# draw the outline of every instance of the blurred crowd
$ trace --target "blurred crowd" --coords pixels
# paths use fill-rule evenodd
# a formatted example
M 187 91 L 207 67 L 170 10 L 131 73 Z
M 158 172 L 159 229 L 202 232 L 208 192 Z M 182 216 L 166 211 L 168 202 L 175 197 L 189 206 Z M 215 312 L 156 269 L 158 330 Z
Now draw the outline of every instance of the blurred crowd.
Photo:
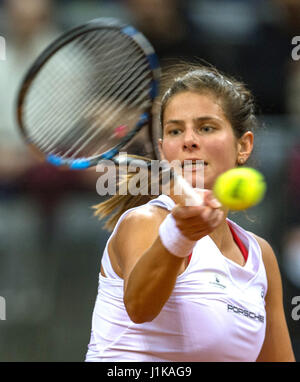
M 293 48 L 292 38 L 300 35 L 300 0 L 92 0 L 79 1 L 70 0 L 0 0 L 0 35 L 6 38 L 6 60 L 0 62 L 0 238 L 5 236 L 7 228 L 6 220 L 12 209 L 6 207 L 22 199 L 35 205 L 39 220 L 41 245 L 45 247 L 51 240 L 51 234 L 57 222 L 57 208 L 67 195 L 95 195 L 96 175 L 94 171 L 78 172 L 57 169 L 40 161 L 30 153 L 17 129 L 15 105 L 17 90 L 24 75 L 33 61 L 46 46 L 64 31 L 95 17 L 111 16 L 120 18 L 131 23 L 144 33 L 152 43 L 164 68 L 180 59 L 212 64 L 227 73 L 237 77 L 245 82 L 256 97 L 258 114 L 282 121 L 280 135 L 291 135 L 292 146 L 285 154 L 276 176 L 281 178 L 274 184 L 280 184 L 283 197 L 276 199 L 277 207 L 280 212 L 277 216 L 282 222 L 270 231 L 281 234 L 277 244 L 287 277 L 294 294 L 300 289 L 300 135 L 297 131 L 300 127 L 300 60 L 293 60 L 291 53 Z M 0 258 L 7 251 L 0 244 Z M 261 150 L 261 161 L 264 161 L 264 145 Z M 271 173 L 274 169 L 266 167 L 262 168 Z M 28 224 L 25 218 L 24 225 Z

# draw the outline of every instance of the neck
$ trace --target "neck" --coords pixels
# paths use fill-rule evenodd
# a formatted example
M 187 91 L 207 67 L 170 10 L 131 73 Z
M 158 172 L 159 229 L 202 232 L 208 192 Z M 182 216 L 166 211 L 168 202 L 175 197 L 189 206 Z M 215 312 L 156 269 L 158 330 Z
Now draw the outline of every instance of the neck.
M 220 249 L 226 246 L 226 243 L 231 239 L 231 235 L 230 230 L 228 224 L 226 220 L 228 214 L 228 210 L 223 208 L 222 209 L 224 213 L 224 217 L 223 220 L 215 230 L 209 235 L 218 247 Z

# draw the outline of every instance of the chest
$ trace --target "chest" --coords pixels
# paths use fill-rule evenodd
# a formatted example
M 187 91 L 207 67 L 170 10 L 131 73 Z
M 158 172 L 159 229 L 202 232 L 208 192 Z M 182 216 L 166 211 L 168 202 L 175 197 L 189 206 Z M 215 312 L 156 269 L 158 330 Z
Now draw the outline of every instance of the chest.
M 242 253 L 240 247 L 235 243 L 234 243 L 229 247 L 231 248 L 223 249 L 222 252 L 220 251 L 225 258 L 242 267 L 244 267 L 246 263 L 246 257 Z
M 220 252 L 225 259 L 227 259 L 241 267 L 244 267 L 246 263 L 246 258 L 245 253 L 243 256 L 241 249 L 236 243 L 237 242 L 233 242 L 231 246 L 221 251 Z M 186 257 L 179 271 L 179 275 L 183 273 L 187 268 L 188 267 L 192 257 L 191 253 L 190 256 Z
M 178 284 L 185 288 L 184 281 L 189 292 L 202 295 L 209 294 L 216 294 L 225 298 L 232 296 L 236 296 L 237 300 L 242 299 L 259 305 L 264 304 L 264 298 L 267 287 L 267 280 L 266 273 L 259 248 L 253 248 L 253 246 L 249 246 L 249 251 L 246 260 L 243 256 L 240 250 L 237 246 L 232 246 L 232 250 L 222 253 L 211 239 L 207 237 L 198 242 L 194 249 L 191 257 L 189 263 L 186 260 L 181 273 L 177 278 Z
M 266 280 L 261 267 L 256 274 L 249 275 L 244 279 L 238 275 L 232 276 L 227 266 L 227 259 L 215 259 L 212 253 L 210 259 L 205 261 L 197 261 L 197 257 L 206 254 L 196 251 L 186 271 L 178 278 L 174 289 L 164 311 L 174 313 L 176 325 L 180 326 L 180 332 L 184 333 L 184 344 L 181 344 L 181 348 L 187 343 L 186 351 L 191 359 L 207 361 L 225 361 L 254 361 L 258 355 L 264 339 L 266 324 L 265 300 Z M 233 267 L 244 271 L 242 267 L 232 263 Z M 166 322 L 170 324 L 169 318 Z

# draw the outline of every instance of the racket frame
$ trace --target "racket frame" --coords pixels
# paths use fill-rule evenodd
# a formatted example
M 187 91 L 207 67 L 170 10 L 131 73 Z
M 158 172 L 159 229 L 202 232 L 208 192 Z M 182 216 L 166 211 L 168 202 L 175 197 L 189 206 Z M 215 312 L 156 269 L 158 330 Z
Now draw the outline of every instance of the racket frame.
M 114 18 L 97 18 L 70 30 L 59 37 L 48 46 L 36 59 L 26 74 L 21 84 L 16 103 L 16 113 L 17 123 L 22 136 L 26 143 L 37 155 L 46 159 L 46 161 L 56 166 L 66 166 L 72 169 L 84 169 L 95 166 L 103 159 L 113 159 L 126 144 L 130 142 L 143 127 L 148 124 L 150 135 L 152 140 L 151 119 L 153 102 L 158 94 L 160 71 L 159 61 L 152 46 L 145 36 L 131 25 L 122 22 Z M 144 54 L 148 62 L 149 68 L 152 74 L 152 79 L 149 94 L 151 102 L 151 106 L 140 116 L 139 120 L 134 129 L 124 136 L 120 142 L 105 152 L 95 156 L 87 158 L 64 158 L 55 154 L 46 154 L 41 151 L 28 136 L 23 119 L 24 104 L 28 90 L 39 72 L 55 53 L 72 41 L 85 33 L 95 31 L 103 28 L 117 30 L 134 40 Z
M 113 160 L 116 164 L 120 165 L 117 155 L 124 146 L 131 141 L 142 128 L 148 124 L 150 136 L 154 145 L 153 139 L 152 122 L 152 111 L 153 103 L 158 94 L 160 72 L 160 68 L 157 56 L 152 46 L 145 36 L 136 29 L 130 25 L 113 18 L 99 18 L 90 21 L 80 26 L 74 28 L 68 31 L 59 37 L 53 42 L 40 54 L 26 74 L 21 84 L 16 103 L 16 111 L 17 123 L 22 136 L 28 146 L 36 153 L 46 159 L 46 161 L 56 166 L 60 166 L 78 170 L 95 166 L 102 160 Z M 99 155 L 88 158 L 73 159 L 63 158 L 57 155 L 47 154 L 43 153 L 29 138 L 23 120 L 23 107 L 28 90 L 38 73 L 54 54 L 60 49 L 78 37 L 84 34 L 104 27 L 118 30 L 134 40 L 146 57 L 152 74 L 151 86 L 149 90 L 151 105 L 148 110 L 141 115 L 139 120 L 134 129 L 129 132 L 119 143 L 107 151 Z M 183 192 L 181 195 L 176 196 L 176 202 L 180 204 L 186 204 L 186 200 L 192 201 L 192 205 L 201 205 L 203 202 L 203 197 L 196 193 L 192 187 L 181 176 L 177 176 L 175 172 L 169 168 L 168 171 L 171 171 L 171 178 L 180 185 Z M 128 165 L 136 159 L 129 159 Z

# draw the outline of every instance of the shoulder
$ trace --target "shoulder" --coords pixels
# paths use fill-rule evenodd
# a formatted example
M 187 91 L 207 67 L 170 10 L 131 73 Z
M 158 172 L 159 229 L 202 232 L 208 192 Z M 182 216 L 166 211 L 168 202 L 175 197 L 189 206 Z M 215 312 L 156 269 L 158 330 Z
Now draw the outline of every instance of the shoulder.
M 147 240 L 151 241 L 153 237 L 157 234 L 159 227 L 162 222 L 169 213 L 168 210 L 160 207 L 147 204 L 133 210 L 126 214 L 119 224 L 112 237 L 112 242 L 117 244 L 120 243 L 120 244 L 124 243 L 125 238 L 127 242 L 133 238 L 137 238 L 140 240 L 148 241 Z
M 267 268 L 274 266 L 277 264 L 277 260 L 273 249 L 269 242 L 263 238 L 251 232 L 249 232 L 256 240 L 258 243 L 261 249 L 263 261 L 266 267 Z
M 156 206 L 144 205 L 129 212 L 123 217 L 110 239 L 108 250 L 112 264 L 117 273 L 120 277 L 124 278 L 124 273 L 127 269 L 132 267 L 140 256 L 151 247 L 157 237 L 160 225 L 170 211 Z
M 129 228 L 130 226 L 134 226 L 134 228 L 138 228 L 135 226 L 141 226 L 146 227 L 142 224 L 155 224 L 159 223 L 160 224 L 169 213 L 167 209 L 147 204 L 133 210 L 126 214 L 120 223 L 118 228 L 120 229 Z
M 263 238 L 254 233 L 247 230 L 246 230 L 240 226 L 235 223 L 244 233 L 245 234 L 253 238 L 257 243 L 258 244 L 261 251 L 263 263 L 264 263 L 266 270 L 271 269 L 274 267 L 277 267 L 277 260 L 273 249 L 269 242 Z

